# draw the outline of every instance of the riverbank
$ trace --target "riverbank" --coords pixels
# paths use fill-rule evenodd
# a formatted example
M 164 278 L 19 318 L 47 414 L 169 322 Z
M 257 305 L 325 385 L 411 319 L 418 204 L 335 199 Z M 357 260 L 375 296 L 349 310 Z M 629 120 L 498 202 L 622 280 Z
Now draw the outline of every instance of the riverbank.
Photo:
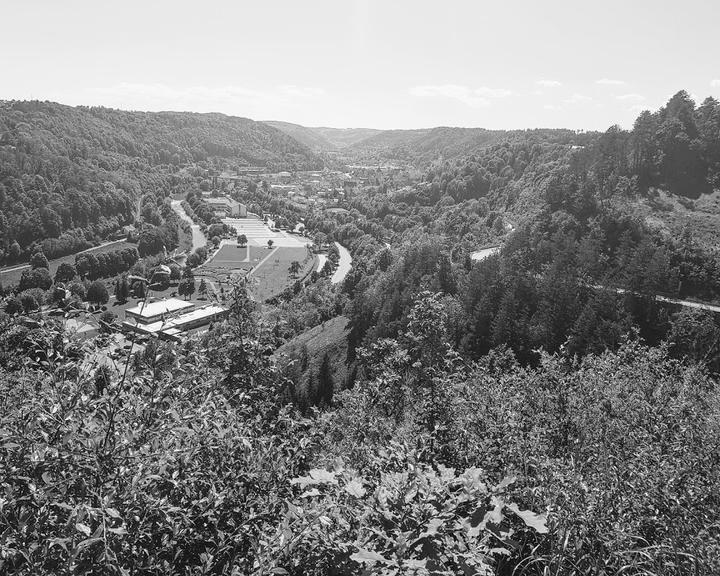
M 175 212 L 179 215 L 181 219 L 189 223 L 192 233 L 192 247 L 191 252 L 194 252 L 198 248 L 206 246 L 207 240 L 199 225 L 195 223 L 185 211 L 182 205 L 182 200 L 171 200 L 171 206 Z

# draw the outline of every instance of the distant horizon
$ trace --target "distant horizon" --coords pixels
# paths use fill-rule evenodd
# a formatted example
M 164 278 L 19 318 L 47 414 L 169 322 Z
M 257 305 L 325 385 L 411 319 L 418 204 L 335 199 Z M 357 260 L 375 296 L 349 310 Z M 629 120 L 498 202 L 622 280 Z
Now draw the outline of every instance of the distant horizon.
M 209 0 L 200 7 L 189 0 L 128 0 L 121 5 L 83 0 L 68 2 L 30 0 L 4 5 L 5 28 L 0 36 L 0 53 L 4 59 L 0 99 L 26 100 L 39 98 L 71 105 L 100 105 L 121 110 L 214 112 L 255 119 L 274 118 L 308 127 L 372 127 L 379 130 L 404 130 L 446 126 L 494 130 L 555 129 L 602 131 L 615 124 L 628 129 L 642 109 L 656 110 L 682 87 L 699 103 L 706 96 L 720 97 L 720 67 L 717 62 L 716 22 L 720 20 L 720 3 L 707 0 L 687 0 L 679 10 L 668 2 L 611 0 L 580 6 L 571 0 L 488 2 L 453 0 L 441 6 L 429 0 L 346 0 L 308 0 L 302 3 L 278 0 L 250 4 Z
M 485 130 L 493 132 L 505 132 L 543 130 L 566 130 L 580 133 L 595 132 L 603 132 L 620 123 L 611 124 L 603 129 L 582 128 L 565 126 L 532 126 L 512 128 L 490 128 L 483 126 L 455 125 L 442 124 L 427 126 L 422 126 L 403 128 L 380 128 L 373 126 L 331 126 L 326 124 L 312 125 L 307 125 L 284 119 L 259 119 L 239 114 L 229 113 L 218 110 L 200 111 L 196 110 L 166 109 L 151 110 L 147 109 L 136 109 L 100 104 L 71 104 L 55 100 L 36 98 L 24 99 L 8 99 L 0 98 L 0 102 L 34 102 L 56 104 L 73 108 L 101 108 L 125 112 L 152 113 L 181 113 L 205 115 L 222 115 L 228 117 L 239 118 L 266 124 L 273 122 L 280 122 L 298 126 L 308 129 L 359 130 L 374 130 L 379 132 L 396 131 L 414 131 L 431 130 L 441 128 L 474 129 Z M 651 112 L 657 111 L 664 103 L 657 108 L 646 108 Z M 631 130 L 632 126 L 620 126 L 626 130 Z M 704 99 L 699 102 L 695 101 L 697 107 Z M 638 116 L 643 110 L 637 112 Z

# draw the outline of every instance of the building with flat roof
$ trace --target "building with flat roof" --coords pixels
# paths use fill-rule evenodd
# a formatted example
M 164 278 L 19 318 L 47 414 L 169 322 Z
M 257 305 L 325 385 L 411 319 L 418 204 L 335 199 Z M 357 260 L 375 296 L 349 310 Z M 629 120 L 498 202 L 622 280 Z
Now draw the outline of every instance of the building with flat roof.
M 235 172 L 239 175 L 252 175 L 259 174 L 265 171 L 266 169 L 265 167 L 253 166 L 246 166 L 242 167 L 238 167 Z
M 193 303 L 175 298 L 169 298 L 152 302 L 147 302 L 128 309 L 125 312 L 126 319 L 133 319 L 139 323 L 147 324 L 155 322 L 165 317 L 185 311 L 194 307 Z
M 182 333 L 197 328 L 205 326 L 214 321 L 224 319 L 229 313 L 228 308 L 215 304 L 210 304 L 197 308 L 193 303 L 172 299 L 187 306 L 176 308 L 174 312 L 163 312 L 161 307 L 151 308 L 151 314 L 138 315 L 131 312 L 132 309 L 126 311 L 126 319 L 122 324 L 123 330 L 132 331 L 146 335 L 156 335 L 161 338 L 172 340 L 179 340 Z M 163 303 L 167 301 L 149 303 L 146 307 Z
M 245 205 L 238 202 L 237 201 L 226 196 L 222 196 L 220 197 L 210 197 L 204 198 L 204 201 L 213 207 L 221 210 L 225 212 L 226 216 L 237 218 L 247 218 L 247 209 Z

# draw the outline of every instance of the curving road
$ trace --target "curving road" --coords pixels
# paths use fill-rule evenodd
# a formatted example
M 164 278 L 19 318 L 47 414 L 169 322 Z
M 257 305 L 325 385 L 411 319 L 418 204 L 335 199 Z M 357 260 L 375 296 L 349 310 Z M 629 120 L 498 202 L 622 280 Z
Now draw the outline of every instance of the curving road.
M 325 264 L 327 260 L 327 255 L 323 254 L 318 254 L 318 261 L 317 272 L 320 273 L 325 265 Z
M 490 247 L 484 248 L 472 253 L 470 258 L 474 261 L 479 261 L 483 260 L 491 255 L 496 253 L 500 250 L 500 246 L 492 246 Z
M 336 284 L 342 282 L 350 271 L 352 262 L 352 258 L 348 250 L 343 246 L 337 242 L 334 242 L 339 252 L 339 260 L 337 268 L 331 278 L 331 283 Z

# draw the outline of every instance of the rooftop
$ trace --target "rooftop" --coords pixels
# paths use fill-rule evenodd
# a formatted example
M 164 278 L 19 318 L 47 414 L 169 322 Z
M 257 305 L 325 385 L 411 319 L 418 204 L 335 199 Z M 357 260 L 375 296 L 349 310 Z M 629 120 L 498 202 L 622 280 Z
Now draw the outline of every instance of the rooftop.
M 170 313 L 193 307 L 194 303 L 174 298 L 169 298 L 154 302 L 147 302 L 143 307 L 142 303 L 132 308 L 126 310 L 126 314 L 144 317 L 151 317 L 165 313 Z
M 220 204 L 230 206 L 238 206 L 241 204 L 235 200 L 222 196 L 224 197 L 209 197 L 204 200 L 210 204 Z
M 187 312 L 173 318 L 164 321 L 160 320 L 149 324 L 138 323 L 136 319 L 129 319 L 124 321 L 123 324 L 128 327 L 134 327 L 148 333 L 167 332 L 172 330 L 171 334 L 176 334 L 183 330 L 183 326 L 191 322 L 227 312 L 227 308 L 213 304 Z

